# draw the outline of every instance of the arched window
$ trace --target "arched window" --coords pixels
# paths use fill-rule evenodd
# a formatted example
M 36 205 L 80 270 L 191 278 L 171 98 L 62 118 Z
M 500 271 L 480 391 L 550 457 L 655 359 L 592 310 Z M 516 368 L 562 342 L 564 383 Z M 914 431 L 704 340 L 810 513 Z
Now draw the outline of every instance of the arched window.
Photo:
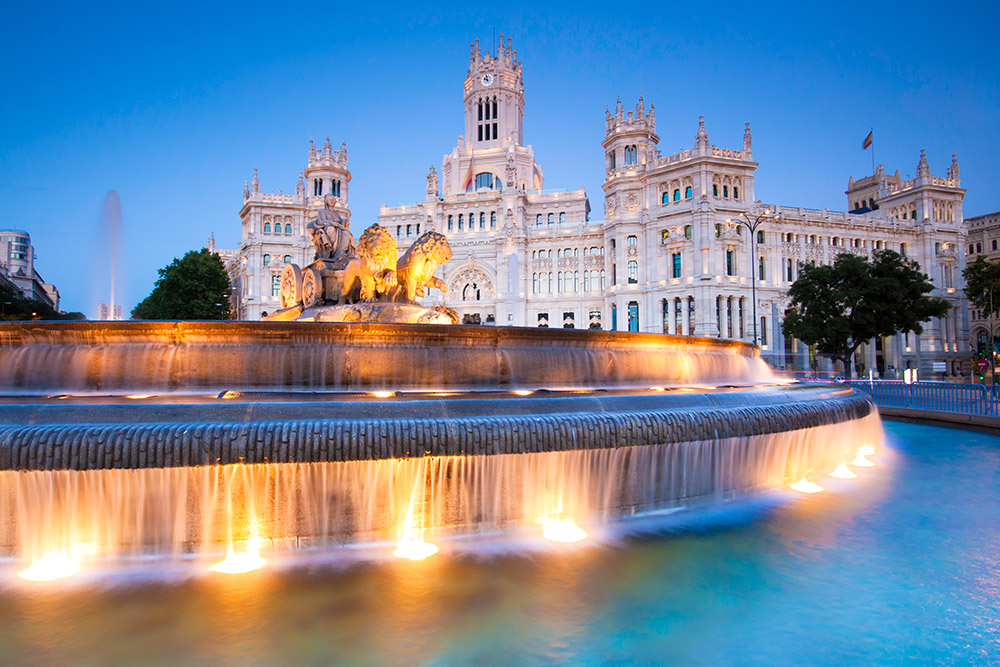
M 624 150 L 625 166 L 637 165 L 637 148 L 634 144 L 630 146 L 626 146 Z
M 757 235 L 756 242 L 759 244 L 764 244 L 765 240 L 765 233 L 762 229 L 757 231 Z
M 662 193 L 661 198 L 661 204 L 665 204 L 669 203 L 669 191 L 666 191 L 666 190 Z
M 485 229 L 485 213 L 481 212 L 479 216 L 479 228 L 481 229 Z
M 680 189 L 675 189 L 673 195 L 673 201 L 676 202 L 680 201 L 681 195 Z
M 490 227 L 495 229 L 497 220 L 497 215 L 495 211 L 490 213 Z
M 542 214 L 537 214 L 536 217 L 536 226 L 542 226 L 543 222 L 543 219 Z
M 482 188 L 489 189 L 493 189 L 495 180 L 493 174 L 489 172 L 481 172 L 476 175 L 474 188 L 477 190 Z
M 270 264 L 271 258 L 270 254 L 264 254 L 263 257 L 263 266 L 269 266 Z
M 291 256 L 286 254 L 283 258 L 283 264 L 287 265 L 291 263 Z
M 448 229 L 449 231 L 453 231 L 454 227 L 454 220 L 452 215 L 448 215 Z
M 723 198 L 728 198 L 729 196 L 729 189 L 728 185 L 723 185 Z
M 286 223 L 285 228 L 285 234 L 289 235 L 292 234 L 292 226 L 290 223 Z
M 628 284 L 634 284 L 638 283 L 638 263 L 634 260 L 630 260 L 627 265 Z
M 412 226 L 413 225 L 410 224 L 406 225 L 406 235 L 407 237 L 412 236 Z
M 464 229 L 464 214 L 459 214 L 458 217 L 458 230 L 461 231 Z
M 637 236 L 633 235 L 629 235 L 626 240 L 627 246 L 632 247 L 638 246 L 637 245 Z
M 566 223 L 566 213 L 564 212 L 560 212 L 559 215 L 559 224 L 561 225 Z
M 713 197 L 718 197 L 718 184 L 713 184 L 712 188 L 713 192 Z
M 271 233 L 271 223 L 267 222 L 265 223 L 264 224 L 263 229 L 264 233 Z
M 548 213 L 547 218 L 547 225 L 553 225 L 554 223 L 555 218 L 553 213 Z
M 402 225 L 397 225 L 396 233 L 396 237 L 398 238 L 402 236 Z
M 685 193 L 684 195 L 685 199 L 689 199 L 693 197 L 693 190 L 691 186 L 687 186 L 685 189 Z
M 739 200 L 739 189 L 736 185 L 733 188 L 733 197 L 735 200 Z

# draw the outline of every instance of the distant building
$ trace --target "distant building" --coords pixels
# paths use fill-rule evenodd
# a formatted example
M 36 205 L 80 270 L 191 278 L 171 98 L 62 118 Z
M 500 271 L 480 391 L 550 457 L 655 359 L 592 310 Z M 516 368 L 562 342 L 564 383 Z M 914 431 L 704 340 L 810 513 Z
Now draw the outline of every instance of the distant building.
M 1000 264 L 1000 212 L 994 212 L 965 219 L 966 233 L 966 253 L 970 261 L 974 261 L 977 256 L 982 255 L 989 261 Z M 971 306 L 970 330 L 973 348 L 978 352 L 986 351 L 989 346 L 989 334 L 990 320 L 989 313 Z M 994 317 L 994 341 L 1000 344 L 1000 318 Z M 1000 300 L 1000 294 L 995 296 Z
M 98 314 L 98 320 L 106 321 L 113 320 L 123 320 L 121 304 L 114 304 L 113 309 L 111 305 L 103 303 L 99 303 Z
M 59 293 L 54 284 L 46 283 L 35 268 L 35 252 L 28 232 L 15 229 L 0 230 L 0 260 L 6 269 L 7 278 L 12 282 L 25 298 L 42 302 L 57 310 L 59 309 Z

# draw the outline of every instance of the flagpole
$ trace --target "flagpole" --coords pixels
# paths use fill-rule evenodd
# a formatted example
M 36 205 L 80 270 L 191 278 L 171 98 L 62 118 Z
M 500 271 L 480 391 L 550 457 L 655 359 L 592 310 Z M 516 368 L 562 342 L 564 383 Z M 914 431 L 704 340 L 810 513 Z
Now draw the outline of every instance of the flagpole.
M 873 132 L 873 128 L 870 128 L 870 131 L 872 138 L 871 148 L 872 152 L 872 171 L 874 176 L 876 172 L 875 167 L 874 144 Z

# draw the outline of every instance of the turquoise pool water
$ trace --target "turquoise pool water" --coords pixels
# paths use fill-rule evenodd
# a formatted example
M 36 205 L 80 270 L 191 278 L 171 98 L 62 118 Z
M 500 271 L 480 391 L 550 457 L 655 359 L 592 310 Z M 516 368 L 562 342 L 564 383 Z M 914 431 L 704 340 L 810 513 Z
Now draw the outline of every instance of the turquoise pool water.
M 327 557 L 235 576 L 167 572 L 165 576 L 129 575 L 30 585 L 7 576 L 0 581 L 0 653 L 5 663 L 372 664 L 662 664 L 699 665 L 760 664 L 1000 664 L 1000 437 L 964 431 L 886 422 L 890 449 L 873 457 L 878 467 L 859 470 L 859 480 L 828 480 L 826 492 L 808 496 L 784 491 L 722 507 L 626 523 L 581 545 L 486 544 L 418 562 Z

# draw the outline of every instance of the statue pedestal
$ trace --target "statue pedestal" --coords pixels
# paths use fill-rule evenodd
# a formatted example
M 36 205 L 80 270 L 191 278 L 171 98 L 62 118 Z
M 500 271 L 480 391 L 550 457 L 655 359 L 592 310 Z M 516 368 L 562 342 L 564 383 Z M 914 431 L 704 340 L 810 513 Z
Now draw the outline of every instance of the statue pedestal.
M 265 318 L 269 321 L 355 322 L 405 323 L 418 324 L 458 324 L 460 318 L 454 310 L 443 306 L 428 308 L 413 304 L 378 302 L 365 303 L 347 304 L 349 305 L 327 305 L 304 308 L 297 306 L 279 310 Z

